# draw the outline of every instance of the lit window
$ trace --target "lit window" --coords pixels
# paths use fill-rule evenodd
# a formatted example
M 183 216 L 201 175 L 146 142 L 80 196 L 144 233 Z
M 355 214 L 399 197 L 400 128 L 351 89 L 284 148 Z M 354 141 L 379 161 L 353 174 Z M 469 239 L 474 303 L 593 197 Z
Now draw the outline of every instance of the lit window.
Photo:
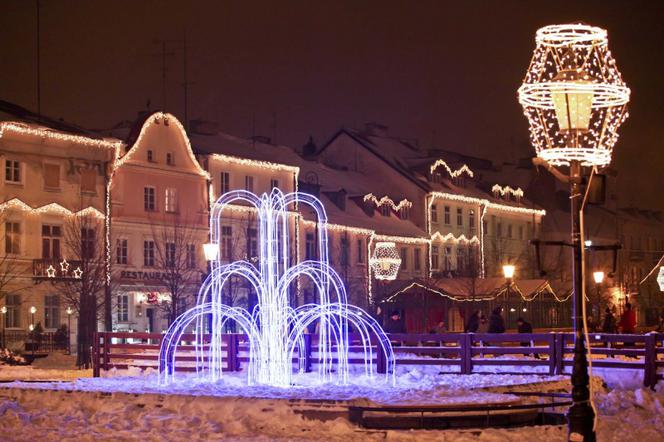
M 177 211 L 177 189 L 173 188 L 167 188 L 165 194 L 165 212 L 176 213 Z
M 431 222 L 433 223 L 437 223 L 438 221 L 437 208 L 436 204 L 432 204 L 431 207 Z
M 186 264 L 187 268 L 192 269 L 196 268 L 197 261 L 196 258 L 196 249 L 194 244 L 188 244 L 186 250 Z
M 458 226 L 462 226 L 463 224 L 463 209 L 461 208 L 457 208 L 457 224 Z
M 117 295 L 117 322 L 128 322 L 129 302 L 128 295 Z
M 225 259 L 231 259 L 232 255 L 232 226 L 222 226 L 221 236 L 222 244 L 221 242 L 222 252 L 222 257 Z

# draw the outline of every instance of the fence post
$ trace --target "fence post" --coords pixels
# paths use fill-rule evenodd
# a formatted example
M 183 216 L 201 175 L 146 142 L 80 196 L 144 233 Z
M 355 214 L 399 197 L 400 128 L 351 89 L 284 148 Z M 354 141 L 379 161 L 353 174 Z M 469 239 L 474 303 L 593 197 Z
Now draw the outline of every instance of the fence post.
M 311 363 L 312 341 L 312 335 L 308 333 L 304 335 L 304 350 L 303 348 L 304 356 L 304 366 L 303 368 L 305 373 L 311 372 Z
M 565 332 L 560 333 L 556 333 L 556 352 L 555 350 L 556 358 L 556 374 L 560 375 L 564 373 L 565 346 Z
M 460 343 L 461 345 L 461 374 L 472 374 L 472 335 L 469 333 L 465 333 L 461 335 Z
M 228 346 L 227 350 L 228 356 L 228 362 L 230 371 L 239 371 L 239 362 L 238 358 L 239 354 L 239 334 L 232 333 L 228 335 Z
M 556 372 L 556 365 L 557 353 L 556 349 L 557 345 L 557 333 L 549 333 L 549 352 L 548 350 L 549 357 L 549 375 L 554 375 Z
M 107 371 L 109 370 L 110 358 L 110 344 L 111 340 L 109 338 L 108 333 L 104 332 L 102 334 L 104 347 L 103 345 L 104 365 L 104 370 Z
M 644 376 L 643 380 L 644 386 L 653 388 L 657 382 L 657 370 L 656 363 L 657 359 L 656 346 L 656 335 L 649 333 L 644 336 L 645 340 L 644 372 Z
M 99 333 L 94 331 L 93 338 L 93 353 L 92 357 L 93 361 L 93 377 L 100 377 L 100 365 L 99 342 Z

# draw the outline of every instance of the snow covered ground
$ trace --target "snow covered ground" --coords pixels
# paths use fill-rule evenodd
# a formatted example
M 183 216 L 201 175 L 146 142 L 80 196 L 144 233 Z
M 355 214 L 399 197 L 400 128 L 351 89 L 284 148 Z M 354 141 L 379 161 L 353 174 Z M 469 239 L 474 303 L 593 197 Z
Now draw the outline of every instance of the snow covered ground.
M 212 386 L 185 377 L 167 389 L 157 386 L 154 373 L 114 372 L 109 378 L 89 379 L 89 373 L 75 370 L 44 370 L 21 367 L 0 366 L 0 379 L 45 379 L 64 382 L 17 382 L 0 384 L 0 428 L 3 440 L 14 441 L 32 440 L 156 440 L 325 440 L 342 441 L 365 440 L 423 441 L 555 441 L 566 440 L 565 426 L 533 427 L 506 429 L 427 431 L 371 431 L 359 429 L 344 418 L 324 421 L 306 419 L 293 405 L 298 399 L 306 405 L 306 400 L 351 401 L 356 404 L 417 402 L 457 404 L 515 400 L 514 396 L 501 394 L 505 389 L 532 390 L 559 390 L 569 388 L 567 378 L 530 375 L 477 374 L 473 375 L 438 375 L 435 369 L 402 367 L 395 387 L 379 383 L 372 385 L 360 376 L 353 377 L 351 385 L 345 387 L 315 386 L 309 377 L 298 378 L 301 386 L 292 389 L 245 387 L 242 374 L 231 374 Z M 600 416 L 598 441 L 664 440 L 664 387 L 660 386 L 654 391 L 638 388 L 638 383 L 619 379 L 609 391 L 598 387 L 596 402 Z M 622 372 L 628 380 L 631 375 Z

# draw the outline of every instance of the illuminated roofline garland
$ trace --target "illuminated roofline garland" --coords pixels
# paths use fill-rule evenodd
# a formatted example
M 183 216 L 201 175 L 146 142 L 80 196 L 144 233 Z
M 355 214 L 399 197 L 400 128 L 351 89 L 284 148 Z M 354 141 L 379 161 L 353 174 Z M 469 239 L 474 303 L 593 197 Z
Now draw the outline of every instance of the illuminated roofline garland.
M 459 237 L 455 237 L 454 234 L 450 233 L 443 235 L 439 232 L 435 232 L 431 237 L 431 241 L 449 242 L 458 243 L 464 242 L 474 244 L 480 244 L 480 239 L 475 235 L 468 239 L 463 233 Z
M 520 207 L 516 207 L 492 202 L 490 200 L 481 198 L 469 197 L 460 195 L 441 192 L 431 192 L 428 194 L 432 197 L 431 202 L 432 205 L 434 199 L 437 198 L 454 201 L 457 201 L 474 204 L 482 204 L 487 206 L 487 208 L 492 208 L 498 210 L 510 212 L 542 216 L 546 215 L 546 211 L 542 209 L 533 209 Z
M 512 188 L 508 185 L 503 187 L 496 183 L 492 188 L 492 192 L 495 194 L 499 194 L 503 196 L 507 194 L 510 194 L 518 198 L 525 196 L 523 190 L 519 187 L 515 189 Z
M 398 211 L 402 208 L 411 208 L 413 204 L 410 200 L 403 198 L 397 205 L 392 199 L 387 196 L 383 196 L 382 198 L 378 199 L 373 193 L 369 193 L 364 196 L 363 201 L 366 202 L 371 201 L 378 207 L 385 205 L 389 205 L 394 211 Z
M 116 149 L 116 156 L 123 143 L 120 141 L 111 141 L 104 139 L 96 139 L 80 135 L 76 135 L 68 134 L 56 131 L 43 127 L 31 127 L 24 123 L 12 122 L 0 122 L 0 138 L 6 135 L 4 133 L 9 131 L 21 134 L 30 135 L 75 143 L 82 144 L 94 147 Z
M 444 166 L 448 173 L 453 179 L 459 176 L 463 173 L 466 173 L 470 178 L 474 177 L 474 173 L 466 164 L 462 165 L 459 169 L 453 171 L 444 160 L 438 158 L 430 167 L 430 173 L 433 174 L 436 169 L 440 166 Z
M 250 166 L 272 170 L 290 172 L 290 173 L 299 174 L 300 168 L 297 166 L 293 166 L 284 164 L 258 160 L 248 159 L 222 154 L 215 153 L 211 155 L 212 159 L 218 161 Z
M 28 205 L 18 198 L 14 198 L 12 199 L 0 204 L 0 211 L 15 209 L 28 212 L 41 214 L 54 212 L 58 214 L 69 216 L 91 216 L 102 219 L 107 217 L 100 211 L 91 206 L 75 212 L 64 207 L 57 203 L 52 203 L 35 208 Z

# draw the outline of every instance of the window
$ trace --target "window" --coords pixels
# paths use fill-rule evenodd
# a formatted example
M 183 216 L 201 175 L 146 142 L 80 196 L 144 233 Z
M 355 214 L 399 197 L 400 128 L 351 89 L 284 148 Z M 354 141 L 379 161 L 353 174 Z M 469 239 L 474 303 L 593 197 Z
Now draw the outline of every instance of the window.
M 90 193 L 96 193 L 96 177 L 97 175 L 95 169 L 81 169 L 81 192 Z
M 19 222 L 5 222 L 5 252 L 8 254 L 20 254 L 21 227 Z
M 360 263 L 364 263 L 364 241 L 361 239 L 357 239 L 357 262 Z
M 421 249 L 417 248 L 415 249 L 414 250 L 414 262 L 413 266 L 415 271 L 419 271 L 421 268 Z
M 221 236 L 222 258 L 230 260 L 232 257 L 232 226 L 222 226 Z
M 279 188 L 279 181 L 276 179 L 271 179 L 270 184 L 270 190 L 274 188 Z
M 221 172 L 220 179 L 220 194 L 224 194 L 230 191 L 230 173 L 228 172 Z
M 147 211 L 155 211 L 155 188 L 153 187 L 144 187 L 144 209 Z
M 171 165 L 171 166 L 175 165 L 174 159 L 174 155 L 172 152 L 168 152 L 166 155 L 166 161 L 167 165 Z
M 391 213 L 391 209 L 389 205 L 385 204 L 381 206 L 380 207 L 381 215 L 387 217 L 389 217 Z
M 42 225 L 42 258 L 47 259 L 59 259 L 61 256 L 61 227 L 52 225 Z
M 307 260 L 311 260 L 315 259 L 315 253 L 316 255 L 315 249 L 314 234 L 312 233 L 307 233 L 306 235 L 305 248 L 305 259 Z
M 465 272 L 466 268 L 466 252 L 465 247 L 461 246 L 457 247 L 457 269 L 456 269 L 458 273 L 462 273 Z
M 457 208 L 456 212 L 457 214 L 457 225 L 459 226 L 463 226 L 463 209 L 461 208 Z
M 188 244 L 186 247 L 186 267 L 190 269 L 195 269 L 196 267 L 197 262 L 196 255 L 196 249 L 194 244 Z
M 501 236 L 502 238 L 502 223 L 498 222 L 496 225 L 496 237 L 500 238 Z
M 176 265 L 176 244 L 168 241 L 165 245 L 165 266 L 168 268 L 174 268 Z
M 59 297 L 56 295 L 46 295 L 44 298 L 44 316 L 45 328 L 50 329 L 55 329 L 59 328 L 60 324 L 60 320 Z
M 44 184 L 45 188 L 56 189 L 60 189 L 60 166 L 56 164 L 44 164 Z
M 128 239 L 118 239 L 116 243 L 116 264 L 128 264 Z
M 253 228 L 247 228 L 247 239 L 248 243 L 247 244 L 248 258 L 250 259 L 259 257 L 258 256 L 257 234 L 257 230 Z
M 21 173 L 20 162 L 15 160 L 6 160 L 6 168 L 5 181 L 11 183 L 21 183 Z
M 489 233 L 488 224 L 487 220 L 483 220 L 482 222 L 483 230 L 484 235 L 488 235 Z
M 433 223 L 437 223 L 438 221 L 437 209 L 437 205 L 436 204 L 432 204 L 431 209 L 431 222 Z
M 444 224 L 446 225 L 450 225 L 451 223 L 450 207 L 448 206 L 444 206 Z
M 474 209 L 470 209 L 469 212 L 469 226 L 470 230 L 475 230 L 475 211 Z
M 96 234 L 95 229 L 91 228 L 81 228 L 81 259 L 90 259 L 94 258 L 95 254 L 95 244 Z
M 348 258 L 349 244 L 348 239 L 346 238 L 341 238 L 340 241 L 340 265 L 343 266 L 347 266 L 349 262 Z
M 452 260 L 451 255 L 452 254 L 451 247 L 445 247 L 444 264 L 444 270 L 448 272 L 451 271 L 451 258 Z
M 149 267 L 153 267 L 155 264 L 155 242 L 147 239 L 144 243 L 144 266 Z
M 7 294 L 5 298 L 7 310 L 7 313 L 3 316 L 5 316 L 5 326 L 8 328 L 18 328 L 21 326 L 20 321 L 20 306 L 21 304 L 20 295 L 16 294 Z
M 409 207 L 401 207 L 399 212 L 401 220 L 407 220 L 409 219 L 410 209 Z
M 519 240 L 523 240 L 524 238 L 524 229 L 522 225 L 521 224 L 518 228 L 518 238 Z
M 401 267 L 404 271 L 408 269 L 408 249 L 404 247 L 400 249 Z
M 147 150 L 147 161 L 150 162 L 154 162 L 153 153 L 153 151 L 151 150 Z
M 245 176 L 245 190 L 252 192 L 254 191 L 254 177 L 252 176 Z
M 508 224 L 507 229 L 507 235 L 509 239 L 513 238 L 513 228 L 512 224 Z
M 128 322 L 129 318 L 128 316 L 129 310 L 129 302 L 128 295 L 124 294 L 125 295 L 117 295 L 117 322 Z
M 165 212 L 176 213 L 177 211 L 177 189 L 173 188 L 167 188 L 165 194 Z
M 439 247 L 437 246 L 432 246 L 431 253 L 431 270 L 436 272 L 439 268 Z

